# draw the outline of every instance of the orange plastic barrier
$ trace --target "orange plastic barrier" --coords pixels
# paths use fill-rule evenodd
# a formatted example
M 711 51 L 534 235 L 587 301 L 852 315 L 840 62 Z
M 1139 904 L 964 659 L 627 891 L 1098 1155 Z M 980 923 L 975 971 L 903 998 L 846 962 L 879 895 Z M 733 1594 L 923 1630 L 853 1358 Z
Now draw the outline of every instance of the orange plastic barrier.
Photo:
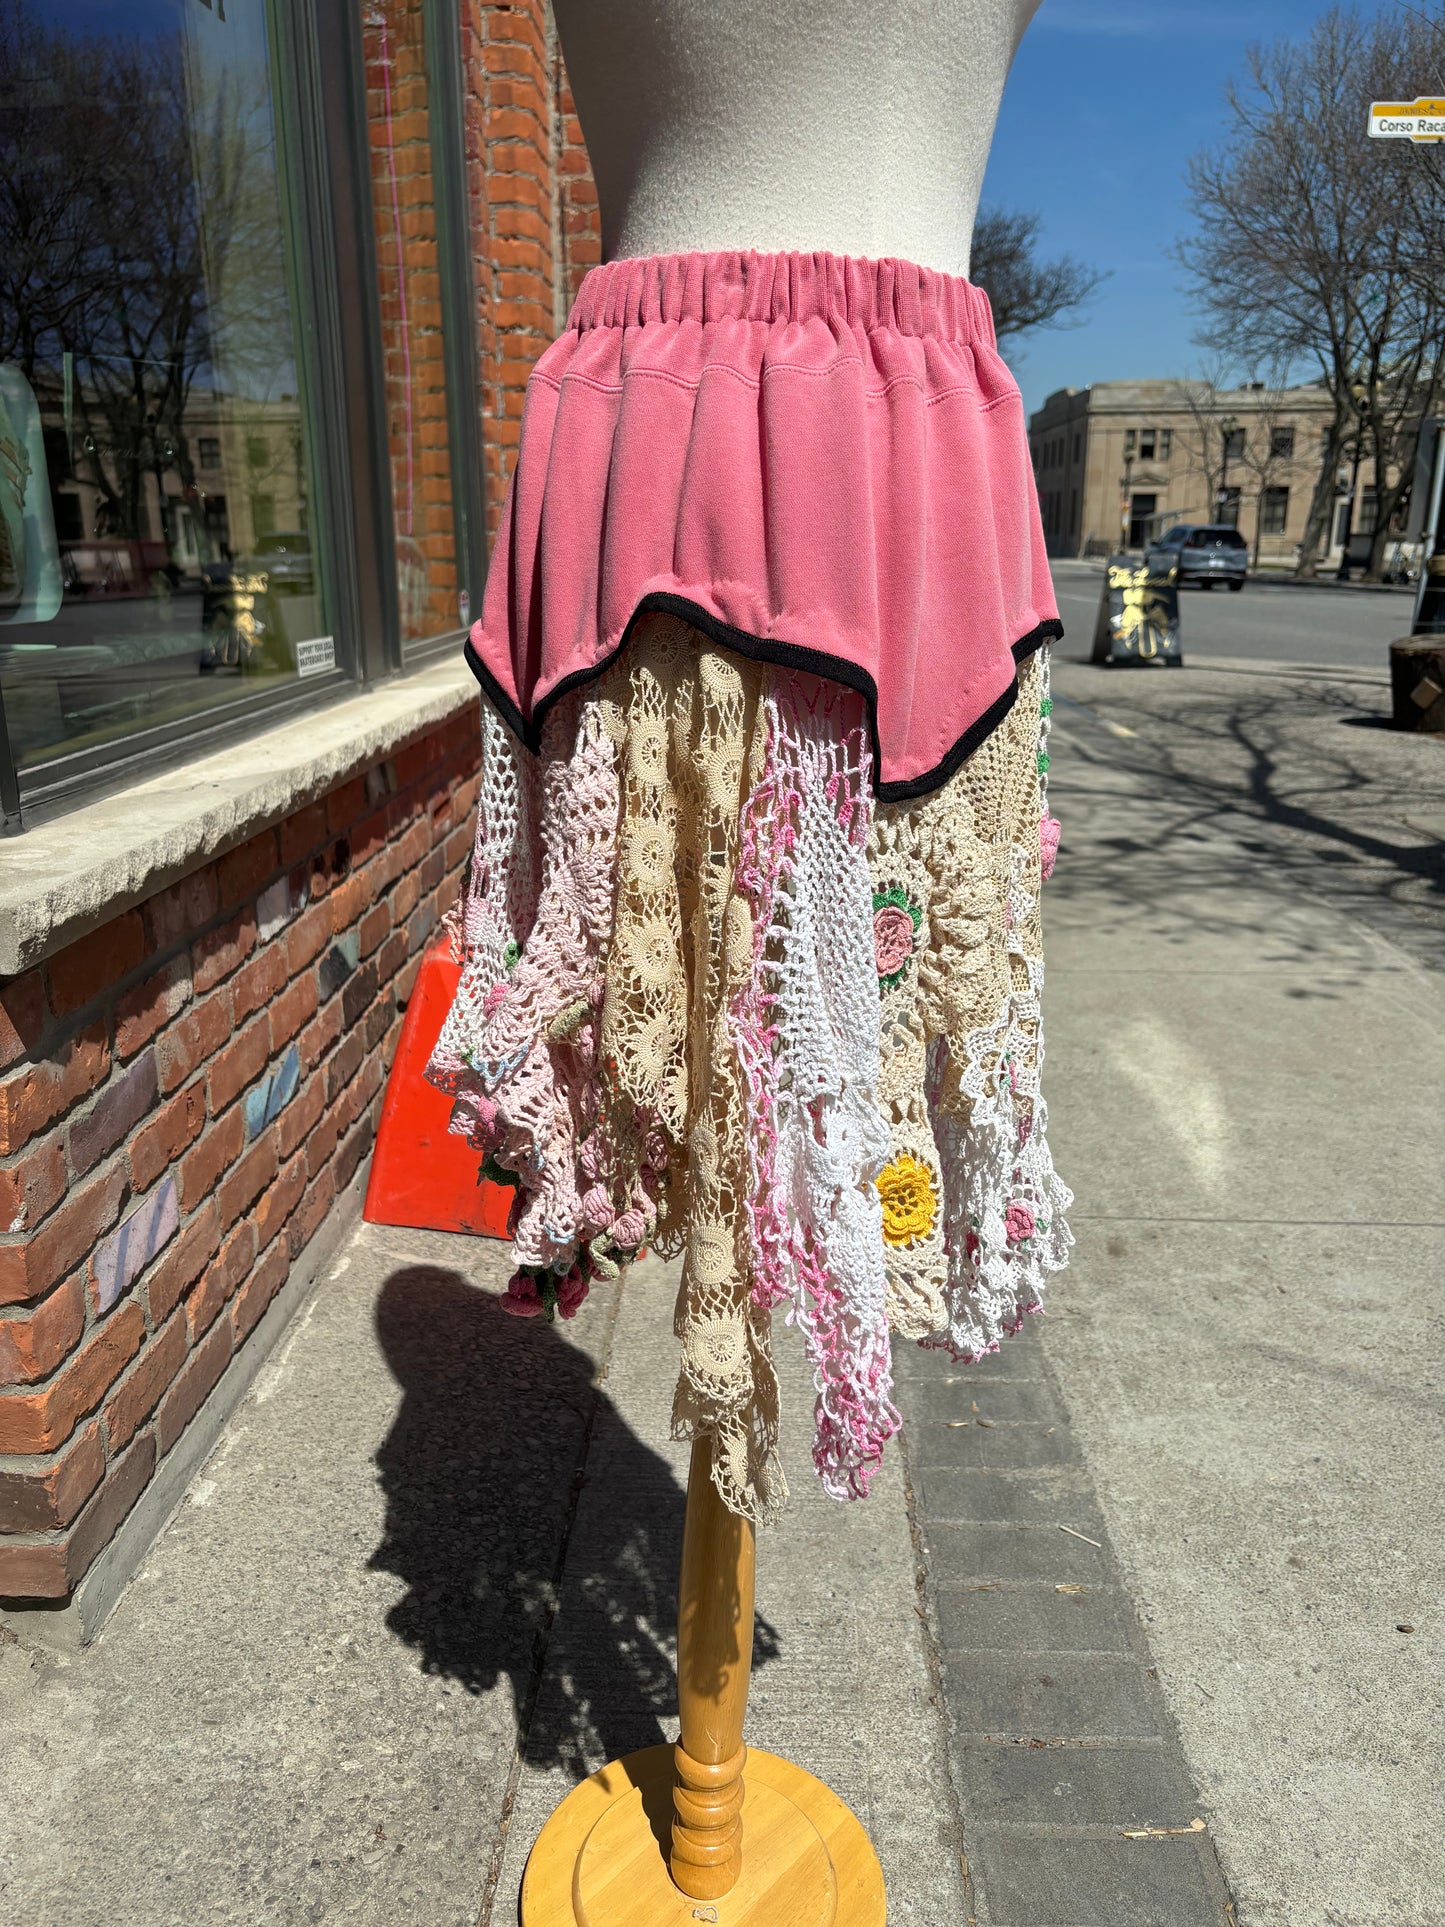
M 367 1222 L 505 1238 L 512 1189 L 480 1178 L 478 1151 L 446 1130 L 453 1100 L 426 1082 L 423 1073 L 458 984 L 461 968 L 451 960 L 445 937 L 426 953 L 409 1001 L 384 1100 L 364 1210 Z

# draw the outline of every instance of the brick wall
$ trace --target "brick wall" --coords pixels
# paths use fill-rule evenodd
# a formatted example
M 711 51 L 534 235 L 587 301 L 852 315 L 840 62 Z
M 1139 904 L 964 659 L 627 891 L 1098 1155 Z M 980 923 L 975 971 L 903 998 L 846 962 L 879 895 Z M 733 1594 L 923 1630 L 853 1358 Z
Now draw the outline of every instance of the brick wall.
M 185 1432 L 370 1149 L 401 1014 L 425 945 L 456 896 L 476 797 L 476 719 L 470 710 L 0 988 L 0 1598 L 62 1599 L 79 1580 Z
M 510 5 L 461 0 L 463 57 L 469 80 L 465 106 L 466 145 L 473 228 L 477 241 L 475 268 L 484 460 L 489 530 L 494 530 L 520 435 L 523 395 L 532 364 L 560 329 L 581 273 L 601 256 L 596 195 L 544 0 L 517 0 Z
M 585 272 L 601 260 L 600 213 L 597 192 L 573 99 L 559 53 L 554 67 L 557 93 L 555 182 L 559 213 L 558 238 L 564 310 L 569 309 Z
M 427 939 L 455 895 L 475 801 L 475 719 L 469 713 L 137 907 L 21 978 L 0 982 L 0 1599 L 62 1599 L 74 1588 L 181 1438 L 369 1152 L 403 1005 Z M 525 381 L 600 251 L 596 196 L 545 0 L 462 0 L 466 161 L 472 214 L 487 506 L 493 530 L 518 442 Z M 455 569 L 421 0 L 390 0 L 366 11 L 365 42 L 393 486 L 404 632 L 429 634 L 455 621 Z

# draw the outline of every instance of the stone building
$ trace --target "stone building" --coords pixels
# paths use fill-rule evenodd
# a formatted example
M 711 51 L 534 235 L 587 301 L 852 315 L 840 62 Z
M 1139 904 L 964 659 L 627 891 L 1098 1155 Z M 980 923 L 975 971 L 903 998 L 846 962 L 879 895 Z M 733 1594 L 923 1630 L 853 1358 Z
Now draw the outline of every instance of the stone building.
M 1136 549 L 1178 521 L 1224 523 L 1239 529 L 1262 564 L 1291 564 L 1297 553 L 1319 471 L 1330 403 L 1322 387 L 1312 383 L 1280 390 L 1258 383 L 1227 391 L 1180 379 L 1099 382 L 1086 389 L 1059 389 L 1030 417 L 1029 437 L 1049 553 L 1061 557 L 1104 553 L 1120 546 Z M 1374 527 L 1374 473 L 1368 456 L 1361 464 L 1353 533 L 1364 534 Z M 1329 537 L 1334 560 L 1343 538 L 1348 471 L 1342 471 Z

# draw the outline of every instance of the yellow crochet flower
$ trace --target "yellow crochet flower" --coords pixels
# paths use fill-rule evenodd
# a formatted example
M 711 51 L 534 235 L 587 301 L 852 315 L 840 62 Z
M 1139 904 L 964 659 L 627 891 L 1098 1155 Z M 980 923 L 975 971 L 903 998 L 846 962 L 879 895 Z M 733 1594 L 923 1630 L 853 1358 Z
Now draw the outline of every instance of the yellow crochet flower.
M 934 1226 L 937 1214 L 937 1199 L 931 1172 L 926 1164 L 908 1153 L 899 1153 L 878 1175 L 877 1186 L 882 1206 L 884 1239 L 889 1246 L 902 1246 L 927 1236 Z

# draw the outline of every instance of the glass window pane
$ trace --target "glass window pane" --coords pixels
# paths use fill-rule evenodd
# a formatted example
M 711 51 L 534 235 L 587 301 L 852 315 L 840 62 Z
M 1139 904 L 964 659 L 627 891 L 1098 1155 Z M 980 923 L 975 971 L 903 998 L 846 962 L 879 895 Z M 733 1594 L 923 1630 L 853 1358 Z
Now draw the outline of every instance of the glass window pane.
M 330 664 L 331 646 L 312 554 L 310 479 L 283 230 L 264 0 L 142 0 L 123 8 L 88 3 L 47 8 L 17 0 L 0 35 L 0 516 L 0 678 L 19 769 L 247 697 Z
M 362 11 L 389 448 L 391 467 L 401 639 L 406 644 L 459 627 L 457 548 L 448 435 L 446 379 L 422 0 L 363 0 Z

